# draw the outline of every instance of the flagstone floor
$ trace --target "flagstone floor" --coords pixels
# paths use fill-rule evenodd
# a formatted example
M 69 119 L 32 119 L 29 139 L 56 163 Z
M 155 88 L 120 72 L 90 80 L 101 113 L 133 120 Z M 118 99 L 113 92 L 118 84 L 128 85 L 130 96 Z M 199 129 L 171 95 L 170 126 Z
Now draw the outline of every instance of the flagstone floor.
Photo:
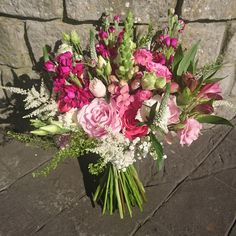
M 32 172 L 47 163 L 53 154 L 53 151 L 43 151 L 37 148 L 27 147 L 15 141 L 5 141 L 2 133 L 0 151 L 0 236 L 6 236 L 41 235 L 46 236 L 50 235 L 61 236 L 79 235 L 83 236 L 96 235 L 129 235 L 142 236 L 146 235 L 171 236 L 220 236 L 224 235 L 235 236 L 236 232 L 236 129 L 223 126 L 219 126 L 208 130 L 189 148 L 182 148 L 177 143 L 166 148 L 167 159 L 163 170 L 157 174 L 155 163 L 150 160 L 138 164 L 140 175 L 146 187 L 148 201 L 144 206 L 144 210 L 141 214 L 138 209 L 134 209 L 134 215 L 132 219 L 127 215 L 125 219 L 120 220 L 118 214 L 102 216 L 100 207 L 92 204 L 86 193 L 89 187 L 88 183 L 84 184 L 83 177 L 84 172 L 83 163 L 75 159 L 67 161 L 48 177 L 32 178 Z M 236 120 L 232 120 L 235 125 Z

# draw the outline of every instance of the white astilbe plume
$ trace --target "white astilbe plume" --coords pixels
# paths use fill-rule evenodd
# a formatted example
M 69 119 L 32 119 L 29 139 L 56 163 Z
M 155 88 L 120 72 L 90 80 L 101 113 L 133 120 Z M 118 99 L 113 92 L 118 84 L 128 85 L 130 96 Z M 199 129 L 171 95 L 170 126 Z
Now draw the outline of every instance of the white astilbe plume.
M 37 117 L 44 120 L 49 118 L 55 116 L 57 109 L 57 105 L 55 101 L 50 96 L 49 92 L 46 87 L 43 81 L 43 79 L 41 82 L 40 89 L 38 92 L 34 86 L 30 89 L 25 90 L 20 88 L 12 87 L 7 87 L 1 86 L 2 88 L 11 92 L 23 95 L 26 95 L 26 98 L 24 99 L 25 105 L 25 110 L 36 109 L 29 114 L 23 117 L 24 118 L 28 118 Z

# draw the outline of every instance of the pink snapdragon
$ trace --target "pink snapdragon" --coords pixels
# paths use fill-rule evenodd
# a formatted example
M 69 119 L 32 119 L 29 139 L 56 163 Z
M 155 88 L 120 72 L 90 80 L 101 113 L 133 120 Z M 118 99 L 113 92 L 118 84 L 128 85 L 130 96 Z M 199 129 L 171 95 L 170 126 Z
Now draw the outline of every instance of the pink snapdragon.
M 161 43 L 162 44 L 168 47 L 170 47 L 170 46 L 174 48 L 175 50 L 176 48 L 178 43 L 178 39 L 176 38 L 172 38 L 168 35 L 160 35 L 159 39 Z
M 134 60 L 136 64 L 139 64 L 145 66 L 148 65 L 146 64 L 152 61 L 153 57 L 151 52 L 145 49 L 139 49 L 135 51 L 134 54 Z
M 108 33 L 105 31 L 101 30 L 102 31 L 99 31 L 98 35 L 102 40 L 103 38 L 103 40 L 108 38 Z
M 77 118 L 78 124 L 80 124 L 84 130 L 90 137 L 101 138 L 106 137 L 108 130 L 106 129 L 111 128 L 113 133 L 118 133 L 121 129 L 121 121 L 115 107 L 112 103 L 107 103 L 104 99 L 100 98 L 95 98 L 90 104 L 83 106 L 83 107 L 78 113 Z
M 185 127 L 177 132 L 178 136 L 180 139 L 180 143 L 182 146 L 186 144 L 189 146 L 193 141 L 197 140 L 198 137 L 202 128 L 202 124 L 201 124 L 196 120 L 192 118 L 188 118 L 184 123 Z
M 70 73 L 72 69 L 73 61 L 73 56 L 71 52 L 67 51 L 67 52 L 62 53 L 58 55 L 56 59 L 59 65 L 58 64 L 57 70 L 58 74 L 63 77 L 67 77 Z

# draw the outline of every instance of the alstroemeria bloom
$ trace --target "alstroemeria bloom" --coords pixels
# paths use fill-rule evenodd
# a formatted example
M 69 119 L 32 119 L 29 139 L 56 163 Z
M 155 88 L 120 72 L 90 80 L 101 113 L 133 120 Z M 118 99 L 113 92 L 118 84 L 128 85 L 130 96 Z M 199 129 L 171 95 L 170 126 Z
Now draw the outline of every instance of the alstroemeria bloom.
M 176 103 L 176 97 L 174 96 L 170 96 L 170 98 L 168 102 L 168 106 L 170 114 L 170 116 L 168 118 L 168 124 L 173 124 L 179 122 L 180 109 L 178 107 Z
M 109 128 L 111 129 L 113 133 L 118 133 L 121 129 L 121 121 L 114 105 L 115 104 L 109 103 L 109 104 L 102 98 L 96 98 L 89 104 L 84 106 L 78 113 L 77 118 L 78 124 L 80 124 L 84 130 L 90 137 L 101 138 L 106 136 L 108 131 L 107 129 Z
M 211 95 L 220 95 L 221 91 L 220 84 L 218 83 L 211 83 L 207 84 L 201 89 L 199 95 L 197 96 L 202 97 L 211 97 Z
M 184 129 L 179 130 L 177 134 L 180 139 L 180 143 L 182 146 L 186 144 L 189 146 L 193 141 L 197 140 L 198 137 L 202 128 L 202 124 L 201 124 L 196 120 L 192 118 L 188 118 L 184 123 L 185 126 Z

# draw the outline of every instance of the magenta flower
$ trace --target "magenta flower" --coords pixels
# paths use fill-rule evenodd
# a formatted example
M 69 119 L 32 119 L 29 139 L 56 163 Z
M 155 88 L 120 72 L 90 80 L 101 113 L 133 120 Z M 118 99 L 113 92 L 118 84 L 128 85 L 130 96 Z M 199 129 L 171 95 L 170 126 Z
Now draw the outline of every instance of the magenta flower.
M 99 31 L 98 35 L 102 40 L 103 38 L 103 40 L 108 38 L 108 33 L 105 31 L 101 30 L 102 31 Z
M 164 55 L 162 53 L 154 52 L 153 55 L 153 62 L 158 63 L 164 65 L 166 64 L 166 60 Z
M 118 24 L 121 20 L 121 16 L 119 15 L 115 15 L 113 18 L 113 20 L 117 22 Z
M 194 109 L 194 111 L 195 111 L 205 114 L 210 114 L 214 112 L 214 109 L 212 105 L 208 104 L 201 104 L 197 105 Z
M 83 108 L 78 112 L 77 119 L 78 122 L 89 136 L 99 138 L 105 137 L 107 134 L 107 128 L 111 128 L 113 133 L 118 133 L 121 129 L 121 121 L 117 112 L 114 105 L 110 103 L 109 105 L 104 99 L 100 98 L 95 98 L 90 104 L 83 106 Z
M 44 62 L 44 69 L 49 72 L 55 72 L 55 65 L 52 61 L 48 60 L 49 61 Z
M 197 140 L 198 137 L 202 128 L 202 124 L 201 124 L 196 120 L 192 118 L 188 118 L 184 123 L 185 126 L 184 129 L 179 130 L 177 134 L 180 139 L 180 143 L 183 147 L 184 144 L 187 144 L 189 146 L 193 141 Z
M 56 59 L 59 65 L 58 64 L 57 70 L 58 74 L 63 77 L 67 77 L 70 73 L 72 69 L 73 59 L 72 61 L 73 57 L 73 56 L 71 52 L 68 51 L 64 53 L 58 55 Z
M 110 54 L 109 50 L 104 44 L 100 43 L 96 44 L 96 50 L 98 54 L 102 55 L 102 57 L 107 58 L 109 58 Z

